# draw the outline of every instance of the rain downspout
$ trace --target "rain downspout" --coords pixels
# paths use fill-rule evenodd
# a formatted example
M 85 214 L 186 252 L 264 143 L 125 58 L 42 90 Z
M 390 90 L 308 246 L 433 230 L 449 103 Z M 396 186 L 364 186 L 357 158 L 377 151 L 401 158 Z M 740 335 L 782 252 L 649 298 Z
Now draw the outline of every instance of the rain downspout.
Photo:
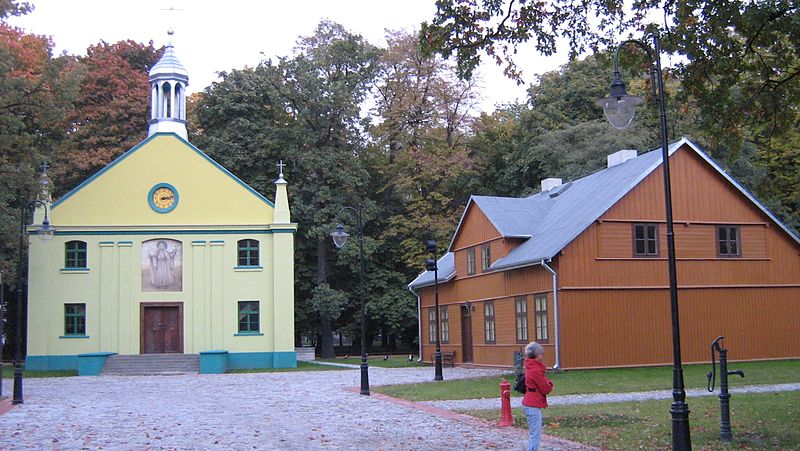
M 554 312 L 554 324 L 555 328 L 554 332 L 555 340 L 555 362 L 553 367 L 554 371 L 560 369 L 560 355 L 559 332 L 558 303 L 558 289 L 557 291 L 558 276 L 557 272 L 552 269 L 543 259 L 540 264 L 553 274 L 553 290 Z

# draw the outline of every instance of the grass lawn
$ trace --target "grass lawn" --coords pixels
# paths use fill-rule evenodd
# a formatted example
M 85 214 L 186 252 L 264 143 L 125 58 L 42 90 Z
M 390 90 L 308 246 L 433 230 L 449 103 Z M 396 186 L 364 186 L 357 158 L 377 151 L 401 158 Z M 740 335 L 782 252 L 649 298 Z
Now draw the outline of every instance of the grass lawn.
M 227 371 L 227 373 L 253 373 L 276 372 L 314 371 L 337 371 L 346 370 L 346 368 L 338 367 L 327 365 L 320 365 L 312 362 L 298 361 L 296 368 L 276 368 L 254 369 L 240 369 Z
M 399 368 L 411 367 L 416 368 L 428 366 L 430 365 L 417 363 L 416 356 L 410 362 L 408 359 L 408 355 L 389 355 L 389 359 L 384 361 L 384 355 L 372 355 L 368 357 L 368 363 L 369 367 Z M 360 354 L 355 356 L 350 356 L 346 359 L 343 357 L 338 357 L 334 359 L 317 359 L 322 362 L 346 363 L 344 364 L 360 365 L 361 361 Z
M 77 376 L 77 370 L 61 370 L 59 371 L 23 371 L 24 378 L 36 378 L 59 377 L 66 377 Z M 3 378 L 12 379 L 14 372 L 14 368 L 12 364 L 5 364 L 2 366 Z
M 660 367 L 565 371 L 558 373 L 548 373 L 548 377 L 555 383 L 553 395 L 561 395 L 587 393 L 614 393 L 655 390 L 672 390 L 672 366 Z M 504 379 L 513 382 L 513 374 L 509 372 L 506 376 L 463 380 L 447 380 L 447 369 L 444 369 L 444 382 L 431 382 L 409 385 L 377 386 L 375 391 L 389 395 L 413 401 L 467 399 L 493 397 L 499 397 L 499 383 Z M 746 385 L 800 382 L 800 360 L 730 363 L 728 368 L 743 370 L 746 377 L 731 376 L 729 380 L 732 387 Z M 711 369 L 709 364 L 683 365 L 685 387 L 690 388 L 704 388 L 708 385 L 706 373 Z M 512 396 L 522 396 L 514 391 Z
M 800 392 L 758 394 L 734 394 L 731 399 L 731 424 L 734 440 L 729 444 L 719 441 L 719 399 L 715 396 L 687 399 L 691 411 L 689 419 L 690 423 L 692 444 L 695 449 L 800 449 Z M 671 445 L 671 419 L 669 411 L 671 400 L 641 402 L 549 407 L 544 412 L 544 433 L 550 435 L 608 449 L 669 449 Z M 491 420 L 499 419 L 499 409 L 491 410 L 469 411 L 465 413 Z M 527 427 L 522 409 L 514 409 L 515 425 L 523 428 Z

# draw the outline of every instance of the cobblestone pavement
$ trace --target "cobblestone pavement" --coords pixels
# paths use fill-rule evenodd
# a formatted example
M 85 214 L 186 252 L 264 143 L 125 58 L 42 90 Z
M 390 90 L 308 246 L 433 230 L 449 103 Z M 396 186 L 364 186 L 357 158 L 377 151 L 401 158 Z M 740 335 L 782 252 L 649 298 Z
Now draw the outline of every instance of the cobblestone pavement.
M 610 403 L 617 402 L 626 402 L 665 399 L 672 399 L 672 390 L 655 391 L 619 393 L 583 394 L 555 396 L 548 396 L 548 404 L 552 406 L 563 405 Z M 492 409 L 498 407 L 498 398 L 486 398 L 484 399 L 475 399 L 444 401 L 429 401 L 420 403 L 448 410 Z M 789 383 L 789 384 L 734 386 L 729 389 L 730 393 L 734 395 L 738 393 L 758 393 L 792 391 L 800 391 L 800 383 Z M 720 393 L 718 387 L 713 394 L 704 389 L 686 389 L 687 399 L 704 396 L 716 396 Z M 513 409 L 521 406 L 522 397 L 512 397 L 511 403 Z
M 113 376 L 25 379 L 25 403 L 0 416 L 0 449 L 129 449 L 144 450 L 167 449 L 374 449 L 409 450 L 484 449 L 523 449 L 527 431 L 515 428 L 498 428 L 489 423 L 453 414 L 441 415 L 378 396 L 366 397 L 352 391 L 360 382 L 359 370 L 338 371 L 132 377 Z M 371 368 L 369 374 L 372 386 L 432 380 L 432 368 L 395 369 Z M 446 378 L 451 379 L 497 374 L 497 370 L 452 368 L 446 370 Z M 550 437 L 544 437 L 543 449 L 587 449 L 580 445 Z M 4 379 L 4 394 L 11 394 L 11 382 Z

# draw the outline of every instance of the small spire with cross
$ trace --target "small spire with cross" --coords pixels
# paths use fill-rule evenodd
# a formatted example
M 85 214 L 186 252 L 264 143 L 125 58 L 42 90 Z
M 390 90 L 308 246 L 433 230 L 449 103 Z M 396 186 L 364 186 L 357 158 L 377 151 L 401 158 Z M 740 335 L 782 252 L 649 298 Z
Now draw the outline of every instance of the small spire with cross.
M 49 166 L 46 161 L 42 161 L 41 172 L 38 180 L 39 186 L 39 192 L 37 195 L 37 199 L 43 202 L 52 203 L 51 188 L 52 182 L 47 174 L 47 170 Z
M 161 8 L 161 11 L 165 11 L 168 13 L 174 13 L 181 12 L 184 10 L 179 8 L 175 8 L 174 6 L 170 6 L 169 8 Z M 171 45 L 173 37 L 173 36 L 175 32 L 173 27 L 171 24 L 168 28 L 167 33 L 169 37 L 169 42 Z M 170 17 L 170 22 L 174 16 L 167 16 Z
M 283 169 L 285 165 L 282 160 L 279 160 L 279 162 L 277 165 L 279 168 L 279 178 L 283 179 Z

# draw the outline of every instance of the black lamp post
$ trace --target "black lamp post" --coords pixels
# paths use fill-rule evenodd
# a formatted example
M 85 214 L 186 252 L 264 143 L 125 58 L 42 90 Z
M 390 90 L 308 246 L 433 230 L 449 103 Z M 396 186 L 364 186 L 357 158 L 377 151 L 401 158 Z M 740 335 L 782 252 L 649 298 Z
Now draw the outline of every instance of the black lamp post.
M 357 216 L 357 232 L 359 240 L 359 250 L 360 268 L 359 272 L 360 280 L 360 296 L 361 310 L 360 314 L 361 330 L 361 383 L 360 394 L 370 396 L 366 343 L 366 323 L 365 300 L 365 283 L 364 279 L 365 269 L 363 246 L 363 237 L 362 206 L 360 205 L 356 208 L 344 206 L 340 211 L 337 217 L 341 215 L 345 210 L 353 211 Z M 345 244 L 349 236 L 344 230 L 344 225 L 340 223 L 337 226 L 335 231 L 330 234 L 337 248 L 342 248 Z
M 632 122 L 636 106 L 644 102 L 642 98 L 628 95 L 619 73 L 619 51 L 627 44 L 637 45 L 647 53 L 651 62 L 651 80 L 654 101 L 658 104 L 660 116 L 660 131 L 666 214 L 666 232 L 668 256 L 669 286 L 671 310 L 673 357 L 673 402 L 670 410 L 672 417 L 672 447 L 676 450 L 691 450 L 688 405 L 685 400 L 685 392 L 681 358 L 680 332 L 675 247 L 674 240 L 667 131 L 664 88 L 660 57 L 660 45 L 658 36 L 653 36 L 654 51 L 646 44 L 637 40 L 627 40 L 621 43 L 616 50 L 614 62 L 614 79 L 611 85 L 611 95 L 596 102 L 603 108 L 610 123 L 617 129 L 623 130 Z
M 24 403 L 23 396 L 22 349 L 23 309 L 23 298 L 22 294 L 23 290 L 23 248 L 25 241 L 25 219 L 29 211 L 33 211 L 38 205 L 42 206 L 45 210 L 45 215 L 42 225 L 38 231 L 38 235 L 45 241 L 49 241 L 54 234 L 54 230 L 50 225 L 47 215 L 47 205 L 43 202 L 39 200 L 34 200 L 27 203 L 23 203 L 20 209 L 19 247 L 18 254 L 17 283 L 16 330 L 16 345 L 14 367 L 14 374 L 13 395 L 12 404 L 20 404 Z
M 426 251 L 431 252 L 431 258 L 425 260 L 426 270 L 434 272 L 435 313 L 435 352 L 434 357 L 435 374 L 434 381 L 443 381 L 442 366 L 442 355 L 440 345 L 440 322 L 439 301 L 438 278 L 437 247 L 435 240 L 426 240 Z

